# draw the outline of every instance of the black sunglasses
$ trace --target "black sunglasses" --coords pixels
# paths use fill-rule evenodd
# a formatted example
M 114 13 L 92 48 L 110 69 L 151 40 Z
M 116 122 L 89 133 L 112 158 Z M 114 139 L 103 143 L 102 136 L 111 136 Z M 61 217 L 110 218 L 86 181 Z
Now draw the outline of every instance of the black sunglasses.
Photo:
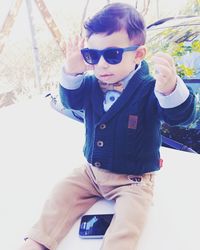
M 89 64 L 93 65 L 98 64 L 99 60 L 102 55 L 104 59 L 107 63 L 112 64 L 117 64 L 121 62 L 123 53 L 129 51 L 135 51 L 139 46 L 136 45 L 134 46 L 123 48 L 107 48 L 102 50 L 92 49 L 87 48 L 81 49 L 81 53 L 85 61 Z

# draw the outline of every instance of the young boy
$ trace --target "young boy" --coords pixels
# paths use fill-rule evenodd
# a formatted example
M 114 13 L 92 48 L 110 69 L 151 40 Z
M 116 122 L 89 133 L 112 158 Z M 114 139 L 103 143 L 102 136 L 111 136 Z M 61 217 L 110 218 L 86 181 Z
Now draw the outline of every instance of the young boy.
M 104 237 L 101 250 L 135 250 L 140 236 L 145 224 L 149 208 L 152 202 L 155 171 L 160 170 L 160 159 L 159 148 L 161 143 L 160 126 L 161 119 L 172 125 L 189 123 L 193 117 L 194 109 L 194 95 L 188 89 L 181 79 L 177 76 L 173 59 L 168 55 L 160 52 L 153 57 L 156 73 L 155 80 L 149 73 L 147 63 L 143 60 L 146 54 L 145 41 L 145 26 L 142 17 L 131 5 L 120 3 L 114 3 L 106 6 L 92 18 L 85 23 L 87 44 L 88 48 L 83 48 L 84 40 L 77 38 L 73 41 L 69 42 L 65 67 L 63 71 L 63 80 L 60 86 L 60 97 L 64 106 L 71 109 L 84 111 L 85 117 L 86 136 L 84 150 L 84 154 L 87 162 L 56 186 L 50 197 L 45 204 L 41 217 L 28 234 L 26 242 L 21 249 L 26 250 L 39 250 L 46 249 L 55 250 L 62 239 L 69 231 L 75 221 L 89 209 L 98 199 L 102 198 L 115 200 L 115 215 Z M 84 73 L 88 70 L 88 64 L 93 70 L 93 75 Z

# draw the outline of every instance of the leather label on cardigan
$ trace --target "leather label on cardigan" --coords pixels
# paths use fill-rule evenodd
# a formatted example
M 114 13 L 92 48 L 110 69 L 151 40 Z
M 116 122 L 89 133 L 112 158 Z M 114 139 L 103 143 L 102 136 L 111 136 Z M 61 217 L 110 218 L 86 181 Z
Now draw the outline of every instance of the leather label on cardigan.
M 131 129 L 136 129 L 137 127 L 138 120 L 138 116 L 134 115 L 129 115 L 128 124 L 128 128 Z

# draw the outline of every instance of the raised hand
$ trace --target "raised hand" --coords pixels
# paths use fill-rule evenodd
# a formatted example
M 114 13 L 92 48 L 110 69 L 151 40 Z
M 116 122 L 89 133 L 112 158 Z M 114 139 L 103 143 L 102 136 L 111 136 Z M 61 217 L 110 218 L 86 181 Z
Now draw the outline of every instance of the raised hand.
M 176 86 L 177 76 L 175 65 L 173 58 L 169 55 L 165 53 L 161 52 L 157 52 L 152 58 L 152 61 L 155 65 L 155 77 L 156 81 L 155 90 L 165 95 L 168 95 L 173 92 Z
M 65 72 L 68 74 L 74 75 L 82 73 L 89 69 L 88 68 L 88 67 L 84 61 L 80 51 L 84 46 L 84 38 L 79 37 L 81 36 L 76 35 L 74 38 L 70 38 L 68 41 L 66 49 L 66 56 L 64 68 Z

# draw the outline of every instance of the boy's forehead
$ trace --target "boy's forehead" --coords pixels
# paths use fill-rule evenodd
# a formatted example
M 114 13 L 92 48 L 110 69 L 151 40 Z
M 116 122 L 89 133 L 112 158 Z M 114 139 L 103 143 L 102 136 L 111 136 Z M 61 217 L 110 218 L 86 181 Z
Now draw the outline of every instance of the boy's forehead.
M 104 49 L 110 47 L 126 47 L 132 44 L 132 41 L 130 40 L 128 35 L 126 31 L 125 30 L 121 30 L 110 34 L 102 33 L 92 34 L 88 40 L 87 41 L 88 47 L 91 48 L 100 49 Z

